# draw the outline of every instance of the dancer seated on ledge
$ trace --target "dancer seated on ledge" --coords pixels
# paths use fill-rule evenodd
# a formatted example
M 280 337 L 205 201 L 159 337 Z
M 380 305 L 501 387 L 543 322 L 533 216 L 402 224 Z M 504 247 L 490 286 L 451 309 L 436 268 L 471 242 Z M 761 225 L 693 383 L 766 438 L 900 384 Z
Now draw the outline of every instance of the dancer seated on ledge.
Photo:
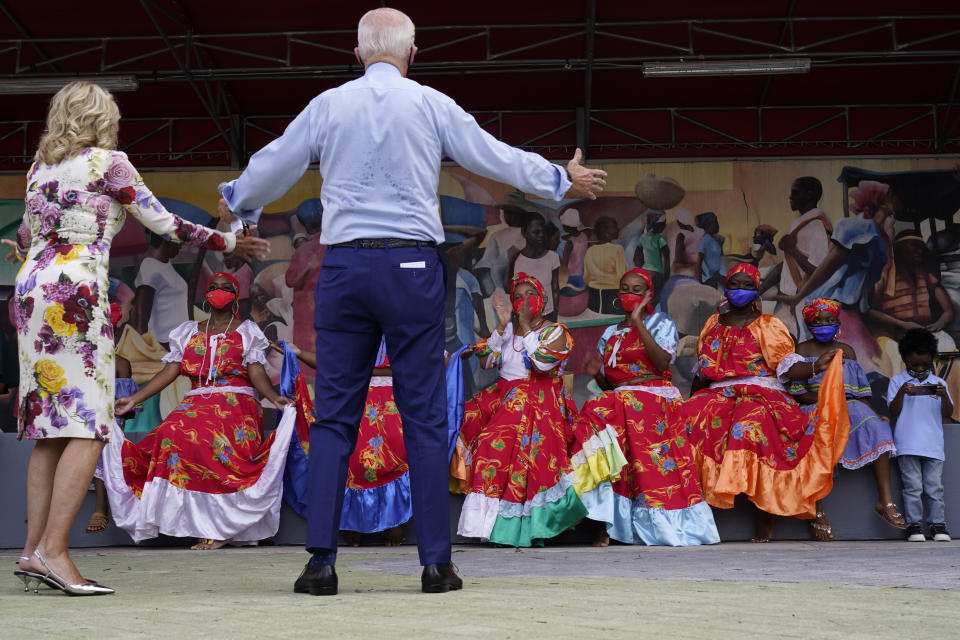
M 773 514 L 809 518 L 816 516 L 815 503 L 831 491 L 833 468 L 842 456 L 850 429 L 842 377 L 842 356 L 839 349 L 825 352 L 814 361 L 806 362 L 794 350 L 794 342 L 780 319 L 761 313 L 756 298 L 760 278 L 758 268 L 742 263 L 727 272 L 725 294 L 729 309 L 709 318 L 698 339 L 699 376 L 693 381 L 693 394 L 680 410 L 691 441 L 703 491 L 710 506 L 732 509 L 736 495 L 744 493 L 758 508 L 755 542 L 768 542 L 773 534 Z M 785 390 L 782 380 L 803 380 L 826 371 L 819 389 L 817 409 L 807 415 Z
M 394 400 L 391 369 L 387 358 L 385 341 L 381 340 L 358 433 L 357 445 L 350 456 L 340 526 L 346 543 L 357 546 L 361 543 L 361 535 L 386 531 L 386 546 L 399 546 L 405 540 L 404 525 L 412 516 L 412 509 L 406 449 L 404 443 L 401 417 Z M 315 369 L 317 364 L 316 354 L 288 344 L 290 348 L 302 362 Z M 274 342 L 270 347 L 283 354 L 283 347 Z
M 821 355 L 841 349 L 844 357 L 843 364 L 844 387 L 850 423 L 850 433 L 839 465 L 849 469 L 857 469 L 870 464 L 874 473 L 878 497 L 874 510 L 879 517 L 895 528 L 906 529 L 906 523 L 893 500 L 891 488 L 889 456 L 896 455 L 893 432 L 888 421 L 878 416 L 870 406 L 871 388 L 864 371 L 857 361 L 853 347 L 836 339 L 840 325 L 839 318 L 842 306 L 838 301 L 826 298 L 816 298 L 803 308 L 802 317 L 814 338 L 798 344 L 797 351 L 808 362 L 815 362 Z M 824 374 L 818 374 L 810 379 L 790 382 L 788 390 L 800 404 L 805 413 L 813 413 Z M 834 540 L 833 533 L 824 513 L 821 501 L 816 504 L 817 517 L 810 522 L 815 536 L 820 541 Z
M 588 361 L 586 369 L 606 391 L 587 400 L 580 413 L 581 419 L 598 433 L 611 426 L 616 429 L 619 445 L 629 463 L 618 479 L 602 483 L 582 496 L 590 517 L 600 524 L 593 546 L 605 546 L 611 537 L 622 543 L 681 546 L 718 543 L 720 539 L 711 510 L 702 495 L 690 445 L 680 416 L 681 394 L 671 382 L 670 365 L 676 355 L 678 333 L 672 318 L 666 313 L 654 313 L 651 303 L 654 291 L 651 276 L 644 269 L 632 269 L 621 277 L 619 300 L 628 315 L 623 322 L 608 327 L 597 345 L 599 359 Z
M 271 386 L 264 367 L 268 341 L 253 321 L 240 321 L 237 309 L 238 282 L 228 274 L 218 273 L 209 278 L 206 297 L 211 307 L 209 319 L 202 324 L 189 320 L 170 332 L 170 353 L 164 357 L 165 367 L 135 394 L 117 400 L 115 412 L 120 416 L 166 387 L 180 375 L 189 376 L 192 387 L 178 407 L 137 445 L 125 440 L 118 426 L 104 454 L 104 477 L 114 521 L 137 541 L 161 535 L 200 538 L 195 550 L 217 549 L 228 542 L 252 543 L 274 535 L 278 529 L 284 463 L 295 422 L 292 400 L 278 395 Z M 266 439 L 262 438 L 262 410 L 255 391 L 278 408 L 285 409 L 277 429 Z
M 575 403 L 562 384 L 562 364 L 573 348 L 573 338 L 563 325 L 548 322 L 543 316 L 544 288 L 537 279 L 522 272 L 514 275 L 510 294 L 518 322 L 511 322 L 510 313 L 500 297 L 494 300 L 499 325 L 487 341 L 474 348 L 484 368 L 499 367 L 500 379 L 465 404 L 461 432 L 463 461 L 466 467 L 466 495 L 458 525 L 458 534 L 515 547 L 539 545 L 567 529 L 588 514 L 579 496 L 620 471 L 626 461 L 616 444 L 616 430 L 607 430 L 601 437 L 589 425 L 577 423 Z

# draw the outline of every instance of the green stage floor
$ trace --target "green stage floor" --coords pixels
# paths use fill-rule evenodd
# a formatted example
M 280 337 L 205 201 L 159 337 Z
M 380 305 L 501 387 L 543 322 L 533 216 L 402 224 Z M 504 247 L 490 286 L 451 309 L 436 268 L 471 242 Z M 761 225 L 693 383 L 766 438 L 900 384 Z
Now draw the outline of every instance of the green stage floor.
M 454 559 L 464 577 L 464 591 L 433 595 L 420 594 L 416 552 L 408 546 L 396 551 L 375 547 L 342 550 L 338 569 L 341 594 L 332 598 L 292 594 L 292 584 L 307 557 L 301 549 L 286 547 L 231 549 L 218 552 L 192 552 L 180 549 L 109 548 L 77 551 L 76 560 L 85 575 L 117 589 L 117 595 L 91 598 L 71 598 L 44 588 L 28 595 L 9 572 L 0 586 L 0 637 L 239 639 L 252 638 L 583 638 L 950 638 L 960 627 L 960 543 L 852 542 L 823 543 L 777 542 L 769 544 L 729 543 L 711 547 L 680 549 L 616 546 L 600 550 L 582 546 L 517 551 L 473 545 L 456 547 Z M 1 558 L 10 571 L 17 552 L 7 551 Z

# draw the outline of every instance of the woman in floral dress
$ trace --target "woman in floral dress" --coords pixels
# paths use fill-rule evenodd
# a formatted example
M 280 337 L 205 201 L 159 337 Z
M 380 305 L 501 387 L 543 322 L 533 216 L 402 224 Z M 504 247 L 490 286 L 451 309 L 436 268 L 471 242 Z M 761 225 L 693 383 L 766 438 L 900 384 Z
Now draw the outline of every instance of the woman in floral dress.
M 603 528 L 595 540 L 595 546 L 605 546 L 609 536 L 622 543 L 681 546 L 719 543 L 719 537 L 711 509 L 703 498 L 691 447 L 679 413 L 682 397 L 671 381 L 670 365 L 677 354 L 678 334 L 672 318 L 664 313 L 654 313 L 651 303 L 654 290 L 651 277 L 645 270 L 636 268 L 625 273 L 620 282 L 619 301 L 628 315 L 622 323 L 609 326 L 598 342 L 599 360 L 591 360 L 586 367 L 605 391 L 587 400 L 579 415 L 598 433 L 613 427 L 628 463 L 618 479 L 602 483 L 582 496 L 590 518 L 599 522 Z
M 835 349 L 808 363 L 794 351 L 794 342 L 780 319 L 761 313 L 756 298 L 760 277 L 757 268 L 744 262 L 727 272 L 725 294 L 729 309 L 708 319 L 698 339 L 699 376 L 693 382 L 693 395 L 682 405 L 681 414 L 693 447 L 702 487 L 708 503 L 717 508 L 733 508 L 735 497 L 743 492 L 758 508 L 755 542 L 768 542 L 773 534 L 773 514 L 813 519 L 816 501 L 830 493 L 833 468 L 842 454 L 850 431 L 842 377 L 842 354 Z M 784 389 L 783 381 L 801 380 L 826 371 L 819 392 L 818 409 L 807 415 Z
M 116 400 L 117 412 L 125 412 L 161 391 L 182 374 L 191 380 L 191 388 L 178 407 L 137 445 L 124 439 L 119 427 L 114 427 L 114 437 L 104 451 L 104 477 L 115 522 L 137 542 L 160 534 L 201 539 L 194 549 L 216 549 L 228 542 L 251 543 L 276 534 L 279 522 L 284 463 L 296 420 L 292 405 L 269 438 L 262 439 L 262 413 L 256 392 L 279 409 L 293 403 L 275 392 L 264 369 L 269 342 L 252 320 L 241 321 L 237 312 L 239 284 L 230 274 L 216 273 L 208 280 L 206 297 L 211 309 L 207 322 L 183 322 L 170 333 L 170 353 L 164 357 L 165 367 L 135 394 Z
M 108 265 L 111 240 L 121 228 L 128 212 L 157 234 L 173 240 L 211 249 L 247 254 L 264 253 L 268 245 L 262 239 L 240 238 L 194 225 L 164 210 L 122 152 L 115 151 L 120 114 L 111 94 L 91 83 L 71 82 L 54 96 L 34 163 L 27 176 L 26 212 L 18 236 L 18 256 L 25 261 L 17 276 L 13 303 L 18 332 L 20 368 L 19 437 L 36 441 L 27 473 L 28 533 L 17 573 L 26 581 L 38 577 L 70 593 L 91 594 L 110 592 L 84 579 L 68 555 L 68 532 L 92 477 L 99 456 L 114 423 L 114 346 L 108 299 Z
M 563 325 L 551 323 L 543 318 L 544 288 L 536 279 L 522 272 L 513 275 L 511 297 L 518 322 L 514 325 L 502 300 L 494 301 L 499 324 L 486 342 L 476 346 L 483 368 L 500 367 L 500 381 L 482 391 L 466 404 L 460 433 L 467 472 L 467 493 L 459 521 L 458 534 L 511 546 L 531 546 L 552 538 L 582 519 L 588 513 L 579 496 L 619 471 L 625 462 L 616 442 L 616 432 L 605 432 L 606 441 L 591 428 L 577 422 L 575 403 L 562 385 L 562 363 L 572 351 L 573 339 Z

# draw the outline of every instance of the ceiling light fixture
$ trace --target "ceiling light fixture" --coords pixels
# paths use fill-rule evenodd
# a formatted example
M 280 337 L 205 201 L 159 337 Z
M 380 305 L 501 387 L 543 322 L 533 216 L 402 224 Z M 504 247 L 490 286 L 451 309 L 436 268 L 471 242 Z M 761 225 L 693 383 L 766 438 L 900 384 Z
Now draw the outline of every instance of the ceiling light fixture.
M 0 94 L 50 94 L 55 93 L 72 81 L 79 80 L 90 82 L 96 84 L 109 91 L 135 91 L 139 87 L 136 77 L 132 75 L 122 75 L 120 76 L 73 76 L 9 78 L 0 78 Z
M 642 72 L 645 78 L 660 77 L 687 77 L 710 76 L 790 74 L 808 73 L 811 68 L 811 58 L 786 58 L 782 59 L 711 60 L 678 61 L 662 62 L 650 62 L 642 64 Z

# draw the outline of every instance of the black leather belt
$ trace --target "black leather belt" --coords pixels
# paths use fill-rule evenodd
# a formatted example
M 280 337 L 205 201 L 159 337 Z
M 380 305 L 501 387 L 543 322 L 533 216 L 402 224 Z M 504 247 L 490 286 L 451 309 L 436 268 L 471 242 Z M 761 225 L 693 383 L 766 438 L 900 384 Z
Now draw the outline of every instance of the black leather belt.
M 387 248 L 428 247 L 437 247 L 436 241 L 429 241 L 394 238 L 378 238 L 372 239 L 366 238 L 330 245 L 334 248 L 382 249 Z

